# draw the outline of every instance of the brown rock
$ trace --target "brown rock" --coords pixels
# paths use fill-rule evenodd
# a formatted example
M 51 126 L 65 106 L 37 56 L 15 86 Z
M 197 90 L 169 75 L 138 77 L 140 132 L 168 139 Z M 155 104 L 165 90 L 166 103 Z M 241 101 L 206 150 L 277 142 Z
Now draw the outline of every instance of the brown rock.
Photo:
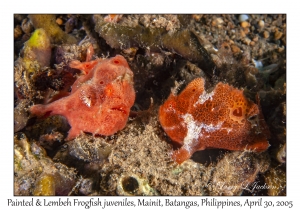
M 242 40 L 244 44 L 250 45 L 251 41 L 248 37 L 246 37 Z
M 284 46 L 285 44 L 286 46 L 286 36 L 284 35 L 281 39 L 281 40 Z
M 240 33 L 240 35 L 242 38 L 246 36 L 245 32 L 243 31 L 245 30 L 241 30 Z
M 23 20 L 21 26 L 22 29 L 25 34 L 30 34 L 34 29 L 34 28 L 31 22 L 28 18 L 27 18 Z
M 259 28 L 262 28 L 260 29 L 264 28 L 265 24 L 263 20 L 260 20 L 258 23 Z
M 264 38 L 267 38 L 265 39 L 269 38 L 270 35 L 268 31 L 264 31 L 263 34 Z
M 220 25 L 224 23 L 223 19 L 221 18 L 216 18 L 217 24 Z
M 282 47 L 278 47 L 278 49 L 277 49 L 279 53 L 283 52 L 285 48 L 283 45 Z
M 196 14 L 192 15 L 192 18 L 197 21 L 200 21 L 201 17 L 202 19 L 203 14 Z
M 240 23 L 241 27 L 245 28 L 250 27 L 250 26 L 249 22 L 245 21 L 244 21 Z
M 14 39 L 15 39 L 19 38 L 22 34 L 22 30 L 20 25 L 17 25 L 14 29 Z
M 236 55 L 234 54 L 239 54 L 241 51 L 239 47 L 233 44 L 232 46 L 231 44 L 231 49 L 233 54 Z
M 217 21 L 215 20 L 214 19 L 211 23 L 211 27 L 212 25 L 213 27 L 217 25 Z
M 248 34 L 250 31 L 250 30 L 247 26 L 247 28 L 245 28 L 242 30 L 246 33 L 244 34 Z
M 57 18 L 56 21 L 56 22 L 58 25 L 62 25 L 63 24 L 63 20 L 61 18 Z
M 256 36 L 252 39 L 252 41 L 257 42 L 259 38 L 260 37 Z
M 274 39 L 277 40 L 278 40 L 282 37 L 283 33 L 277 30 L 276 30 L 274 34 Z

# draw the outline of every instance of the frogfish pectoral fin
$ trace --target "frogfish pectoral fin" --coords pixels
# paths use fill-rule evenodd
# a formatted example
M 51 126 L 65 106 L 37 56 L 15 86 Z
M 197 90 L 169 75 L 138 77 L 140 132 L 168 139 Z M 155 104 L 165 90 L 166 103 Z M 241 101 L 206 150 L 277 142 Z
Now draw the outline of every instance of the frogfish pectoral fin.
M 179 164 L 180 164 L 191 157 L 193 153 L 192 153 L 185 148 L 183 147 L 180 148 L 180 149 L 173 152 L 172 155 L 172 159 L 178 163 Z
M 250 145 L 247 145 L 245 149 L 250 150 L 252 150 L 258 152 L 262 152 L 266 150 L 267 150 L 270 145 L 268 141 L 266 140 L 264 141 L 259 141 L 254 143 Z

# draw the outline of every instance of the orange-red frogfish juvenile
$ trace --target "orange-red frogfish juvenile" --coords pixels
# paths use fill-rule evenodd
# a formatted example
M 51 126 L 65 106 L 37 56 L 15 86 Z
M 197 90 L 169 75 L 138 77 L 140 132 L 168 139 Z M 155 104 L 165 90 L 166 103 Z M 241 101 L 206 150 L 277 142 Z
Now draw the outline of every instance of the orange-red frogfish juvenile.
M 135 99 L 135 92 L 133 86 L 133 73 L 124 57 L 119 55 L 109 59 L 98 59 L 91 61 L 88 60 L 92 57 L 88 50 L 87 61 L 82 63 L 75 60 L 70 63 L 70 67 L 80 69 L 84 74 L 77 79 L 72 86 L 72 90 L 70 95 L 46 105 L 33 105 L 30 110 L 33 115 L 40 116 L 44 116 L 45 114 L 56 115 L 61 115 L 66 117 L 71 127 L 66 140 L 71 140 L 77 136 L 82 132 L 89 132 L 94 135 L 99 134 L 107 136 L 111 135 L 124 128 L 127 122 L 130 110 L 134 103 Z
M 261 112 L 260 107 L 245 97 L 242 90 L 236 89 L 230 85 L 219 82 L 216 86 L 213 91 L 207 93 L 204 87 L 204 79 L 198 78 L 190 83 L 178 96 L 172 93 L 159 110 L 159 120 L 164 130 L 173 141 L 182 145 L 181 148 L 173 152 L 172 157 L 179 164 L 190 158 L 195 151 L 199 150 L 203 150 L 207 148 L 216 148 L 232 150 L 243 150 L 247 149 L 259 152 L 266 150 L 269 146 L 267 139 L 269 136 L 269 131 Z

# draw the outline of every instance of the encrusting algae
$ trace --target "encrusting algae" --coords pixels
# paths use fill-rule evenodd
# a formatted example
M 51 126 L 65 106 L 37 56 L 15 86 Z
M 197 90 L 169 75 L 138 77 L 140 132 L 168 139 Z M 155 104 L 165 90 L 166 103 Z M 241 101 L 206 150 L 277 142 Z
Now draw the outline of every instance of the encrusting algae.
M 37 181 L 36 184 L 33 194 L 35 196 L 51 196 L 55 195 L 55 181 L 53 176 L 46 174 L 42 175 L 41 175 Z
M 59 44 L 64 43 L 73 44 L 77 43 L 77 41 L 75 37 L 71 35 L 66 33 L 57 25 L 55 15 L 41 14 L 32 14 L 28 16 L 32 23 L 35 28 L 42 28 L 46 31 L 47 35 L 51 38 L 51 42 L 54 43 Z
M 29 74 L 36 71 L 36 68 L 33 66 L 38 64 L 41 67 L 49 66 L 50 64 L 51 52 L 51 45 L 50 40 L 44 29 L 36 29 L 24 46 L 24 56 L 23 60 L 25 65 L 25 68 Z

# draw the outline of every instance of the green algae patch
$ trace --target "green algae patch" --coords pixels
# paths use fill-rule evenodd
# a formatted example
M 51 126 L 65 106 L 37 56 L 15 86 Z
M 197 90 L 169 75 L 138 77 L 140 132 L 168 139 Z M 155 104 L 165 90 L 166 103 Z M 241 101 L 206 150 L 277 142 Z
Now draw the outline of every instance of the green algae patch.
M 77 42 L 76 38 L 73 36 L 66 33 L 57 25 L 55 15 L 51 15 L 41 14 L 40 15 L 34 14 L 35 15 L 30 15 L 28 16 L 36 29 L 41 28 L 43 28 L 49 36 L 51 40 L 52 43 L 57 44 L 76 44 Z
M 46 33 L 44 29 L 36 29 L 24 46 L 24 55 L 23 59 L 25 67 L 28 73 L 32 73 L 37 71 L 40 67 L 48 66 L 50 65 L 51 53 L 51 45 L 50 40 Z
M 31 36 L 27 43 L 28 46 L 37 48 L 41 49 L 42 48 L 50 47 L 50 41 L 44 29 L 36 29 L 32 35 Z
M 36 182 L 35 188 L 33 192 L 33 195 L 36 196 L 51 196 L 55 195 L 55 181 L 53 176 L 51 175 L 46 174 L 42 174 Z

